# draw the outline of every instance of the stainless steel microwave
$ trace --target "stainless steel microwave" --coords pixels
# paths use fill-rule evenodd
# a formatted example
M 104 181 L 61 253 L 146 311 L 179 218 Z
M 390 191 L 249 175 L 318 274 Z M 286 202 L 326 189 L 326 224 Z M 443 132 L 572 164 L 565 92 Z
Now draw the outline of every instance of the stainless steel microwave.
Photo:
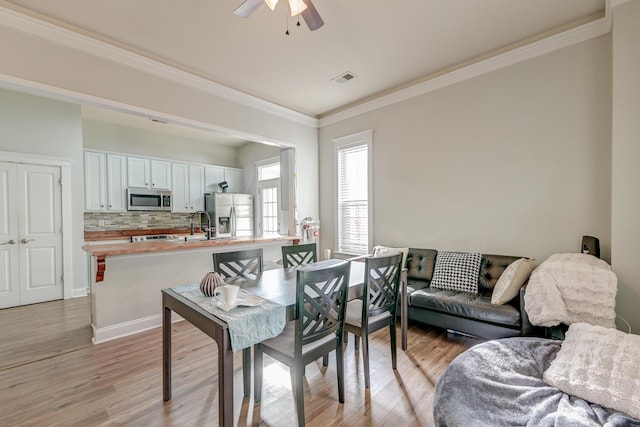
M 157 190 L 142 188 L 127 188 L 127 209 L 130 211 L 171 211 L 172 199 L 171 191 L 167 190 Z

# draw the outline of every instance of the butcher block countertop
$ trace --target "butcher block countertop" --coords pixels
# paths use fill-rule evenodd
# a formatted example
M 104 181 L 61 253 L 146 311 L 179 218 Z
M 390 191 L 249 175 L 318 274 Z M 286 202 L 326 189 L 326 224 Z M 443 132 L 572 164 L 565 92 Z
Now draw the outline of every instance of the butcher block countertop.
M 271 237 L 245 237 L 205 240 L 184 242 L 150 241 L 114 244 L 101 244 L 87 245 L 83 246 L 83 250 L 96 257 L 103 258 L 109 256 L 135 254 L 166 251 L 174 251 L 212 247 L 229 246 L 247 244 L 256 244 L 273 242 L 292 241 L 295 243 L 301 239 L 297 236 L 275 236 Z

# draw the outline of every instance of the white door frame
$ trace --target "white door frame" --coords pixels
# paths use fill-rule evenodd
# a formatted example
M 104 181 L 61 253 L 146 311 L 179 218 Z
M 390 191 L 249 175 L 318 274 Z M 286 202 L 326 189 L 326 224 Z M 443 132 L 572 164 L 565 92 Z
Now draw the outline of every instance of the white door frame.
M 64 278 L 63 289 L 63 298 L 68 299 L 73 297 L 73 259 L 72 216 L 71 175 L 71 167 L 72 161 L 69 159 L 50 156 L 44 156 L 22 153 L 0 151 L 0 159 L 5 162 L 60 167 L 61 175 L 62 228 L 63 232 L 62 237 L 62 247 L 63 257 L 62 261 Z
M 281 208 L 281 196 L 282 182 L 281 178 L 275 178 L 263 181 L 259 181 L 259 170 L 261 166 L 263 166 L 277 163 L 281 165 L 281 160 L 279 156 L 255 161 L 255 182 L 256 188 L 254 228 L 259 235 L 264 235 L 264 228 L 262 219 L 262 202 L 262 187 L 277 187 L 278 195 L 278 230 L 280 233 L 283 219 L 283 212 Z

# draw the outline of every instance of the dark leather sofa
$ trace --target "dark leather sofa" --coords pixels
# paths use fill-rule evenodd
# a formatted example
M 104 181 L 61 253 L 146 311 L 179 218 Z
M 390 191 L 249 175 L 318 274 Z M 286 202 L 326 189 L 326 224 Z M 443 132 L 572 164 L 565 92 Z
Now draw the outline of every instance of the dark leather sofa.
M 524 295 L 526 291 L 526 282 L 517 296 L 505 305 L 491 305 L 491 293 L 498 279 L 506 267 L 520 257 L 500 255 L 483 255 L 478 281 L 478 295 L 474 294 L 431 288 L 430 285 L 438 250 L 409 248 L 407 263 L 408 318 L 411 320 L 487 339 L 493 339 L 514 336 L 538 335 L 544 334 L 531 324 L 524 309 Z

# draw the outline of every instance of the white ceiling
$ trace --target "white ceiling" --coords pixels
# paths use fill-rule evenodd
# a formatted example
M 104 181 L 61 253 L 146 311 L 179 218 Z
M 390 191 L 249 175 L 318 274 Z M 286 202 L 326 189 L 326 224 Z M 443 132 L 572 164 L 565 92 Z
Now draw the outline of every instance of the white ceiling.
M 44 19 L 175 66 L 199 76 L 312 117 L 321 118 L 348 107 L 490 53 L 585 19 L 602 16 L 606 0 L 314 0 L 314 4 L 325 22 L 324 26 L 311 33 L 303 22 L 300 28 L 295 26 L 296 18 L 287 20 L 287 3 L 283 0 L 273 12 L 264 4 L 247 20 L 232 14 L 241 0 L 12 0 L 0 3 L 21 7 L 25 13 L 38 14 Z M 341 85 L 330 80 L 346 71 L 354 73 L 357 78 Z M 288 21 L 291 35 L 284 35 Z

